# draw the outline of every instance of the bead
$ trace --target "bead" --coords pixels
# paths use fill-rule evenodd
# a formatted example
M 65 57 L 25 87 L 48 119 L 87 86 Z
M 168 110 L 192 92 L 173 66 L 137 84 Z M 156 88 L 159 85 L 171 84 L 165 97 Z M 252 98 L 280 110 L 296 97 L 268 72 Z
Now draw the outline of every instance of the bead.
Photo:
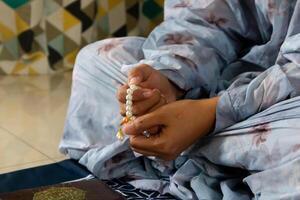
M 121 122 L 120 124 L 121 126 L 129 122 L 131 120 L 127 117 L 124 117 Z
M 131 85 L 129 86 L 131 90 L 132 88 L 133 91 L 138 89 L 139 87 L 135 85 Z
M 132 98 L 132 95 L 128 95 L 130 94 L 126 95 L 126 100 L 130 100 L 131 102 Z
M 127 92 L 126 99 L 126 117 L 123 118 L 120 124 L 121 126 L 129 122 L 130 121 L 134 120 L 137 117 L 133 116 L 132 109 L 133 102 L 132 101 L 132 96 L 135 90 L 139 89 L 139 87 L 135 85 L 130 85 L 128 89 L 125 91 Z M 119 140 L 123 140 L 124 139 L 124 135 L 120 127 L 116 136 Z
M 132 111 L 132 107 L 130 106 L 126 106 L 126 111 Z
M 133 115 L 131 118 L 130 116 L 130 121 L 132 121 L 136 119 L 135 115 L 134 117 Z
M 126 116 L 130 118 L 131 116 L 132 118 L 132 112 L 128 111 L 126 112 Z
M 127 94 L 131 94 L 132 95 L 134 91 L 133 90 L 129 88 L 128 90 L 127 88 Z

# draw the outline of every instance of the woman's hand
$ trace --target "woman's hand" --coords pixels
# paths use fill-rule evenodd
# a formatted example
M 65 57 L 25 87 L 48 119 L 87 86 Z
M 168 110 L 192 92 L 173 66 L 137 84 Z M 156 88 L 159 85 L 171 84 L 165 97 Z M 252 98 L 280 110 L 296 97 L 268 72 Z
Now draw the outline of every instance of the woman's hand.
M 161 107 L 155 111 L 137 118 L 137 119 L 130 123 L 126 124 L 123 128 L 124 133 L 130 136 L 130 143 L 133 150 L 147 156 L 155 156 L 165 160 L 173 160 L 182 152 L 199 139 L 209 133 L 213 129 L 215 122 L 216 108 L 219 97 L 201 100 L 187 100 L 177 101 Z M 157 126 L 161 127 L 159 134 L 151 135 L 148 139 L 143 135 L 143 131 L 148 130 L 153 127 L 157 127 Z
M 147 65 L 143 64 L 131 70 L 128 75 L 128 80 L 129 84 L 134 84 L 139 86 L 142 88 L 135 91 L 133 95 L 133 115 L 138 116 L 145 114 L 154 110 L 166 104 L 167 103 L 172 102 L 182 95 L 182 91 L 178 89 L 162 74 L 158 71 Z M 121 115 L 125 116 L 126 104 L 125 106 L 126 101 L 126 97 L 128 85 L 124 85 L 119 88 L 117 96 L 120 103 L 120 111 Z

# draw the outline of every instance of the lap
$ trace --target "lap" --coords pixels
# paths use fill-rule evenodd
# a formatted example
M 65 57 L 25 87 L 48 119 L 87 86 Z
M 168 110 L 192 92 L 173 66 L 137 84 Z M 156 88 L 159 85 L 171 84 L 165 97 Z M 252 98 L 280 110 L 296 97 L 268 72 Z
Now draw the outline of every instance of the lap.
M 125 37 L 121 38 L 111 38 L 99 41 L 88 45 L 82 49 L 80 51 L 77 56 L 73 74 L 73 81 L 75 82 L 83 80 L 89 84 L 87 81 L 90 80 L 98 82 L 101 81 L 115 85 L 116 82 L 124 84 L 126 81 L 126 74 L 121 71 L 122 66 L 134 64 L 138 62 L 143 59 L 142 45 L 143 45 L 145 39 L 140 37 Z
M 94 173 L 99 175 L 105 172 L 99 170 L 103 164 L 118 154 L 127 155 L 120 160 L 130 160 L 134 159 L 132 154 L 128 150 L 128 144 L 117 141 L 115 136 L 120 118 L 119 116 L 118 103 L 115 97 L 115 93 L 117 85 L 126 81 L 126 74 L 121 71 L 122 66 L 136 63 L 143 58 L 142 48 L 144 38 L 129 38 L 109 39 L 97 42 L 90 45 L 81 50 L 77 58 L 74 71 L 72 95 L 71 99 L 65 127 L 64 136 L 61 146 L 62 151 L 69 154 L 72 158 L 81 159 L 80 162 L 86 166 Z M 206 145 L 196 146 L 193 152 L 197 156 L 202 155 L 213 163 L 232 167 L 243 168 L 253 173 L 270 171 L 275 176 L 283 170 L 273 170 L 278 169 L 287 163 L 291 163 L 296 160 L 300 153 L 300 136 L 299 132 L 300 126 L 300 98 L 297 97 L 292 99 L 281 102 L 264 111 L 253 116 L 204 141 Z M 129 170 L 133 170 L 138 168 L 136 163 L 132 162 L 131 164 L 120 163 L 123 167 Z M 258 179 L 254 177 L 251 181 L 248 176 L 248 183 L 253 182 Z
M 73 75 L 72 91 L 67 115 L 65 124 L 64 135 L 60 145 L 60 149 L 63 153 L 68 154 L 73 158 L 78 159 L 82 157 L 87 152 L 92 149 L 103 148 L 113 144 L 118 141 L 115 136 L 118 128 L 121 117 L 119 113 L 119 108 L 116 96 L 117 87 L 127 81 L 127 74 L 120 69 L 124 66 L 134 64 L 143 59 L 142 46 L 145 39 L 138 37 L 125 37 L 123 38 L 115 38 L 99 41 L 91 44 L 83 48 L 78 54 L 74 68 Z

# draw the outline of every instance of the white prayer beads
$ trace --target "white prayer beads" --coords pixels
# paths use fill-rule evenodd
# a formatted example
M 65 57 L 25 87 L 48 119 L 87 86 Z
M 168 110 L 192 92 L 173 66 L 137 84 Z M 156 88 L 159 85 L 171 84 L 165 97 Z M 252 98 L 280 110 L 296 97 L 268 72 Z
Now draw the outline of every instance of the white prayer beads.
M 134 118 L 132 111 L 132 107 L 133 103 L 132 101 L 133 97 L 132 96 L 135 90 L 139 89 L 139 87 L 135 85 L 130 85 L 128 89 L 127 88 L 126 103 L 126 117 L 131 120 L 133 120 L 133 116 Z
M 126 99 L 126 117 L 124 117 L 121 123 L 121 125 L 122 125 L 129 122 L 130 121 L 135 119 L 135 115 L 134 117 L 132 110 L 133 100 L 132 102 L 133 97 L 132 96 L 135 90 L 139 89 L 139 87 L 135 85 L 130 85 L 126 92 L 127 92 Z M 117 138 L 120 140 L 123 140 L 124 138 L 124 136 L 120 127 L 117 134 Z

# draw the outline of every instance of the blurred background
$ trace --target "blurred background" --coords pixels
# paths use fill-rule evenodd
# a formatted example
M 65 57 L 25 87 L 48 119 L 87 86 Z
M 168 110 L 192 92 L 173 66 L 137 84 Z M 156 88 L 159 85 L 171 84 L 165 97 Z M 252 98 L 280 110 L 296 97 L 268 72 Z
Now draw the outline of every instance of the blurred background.
M 129 35 L 135 35 L 146 36 L 155 26 L 161 22 L 163 15 L 163 0 L 0 0 L 0 174 L 26 168 L 52 163 L 65 159 L 58 151 L 58 146 L 63 130 L 64 122 L 70 93 L 72 78 L 72 69 L 78 51 L 86 44 L 109 37 L 121 37 Z

